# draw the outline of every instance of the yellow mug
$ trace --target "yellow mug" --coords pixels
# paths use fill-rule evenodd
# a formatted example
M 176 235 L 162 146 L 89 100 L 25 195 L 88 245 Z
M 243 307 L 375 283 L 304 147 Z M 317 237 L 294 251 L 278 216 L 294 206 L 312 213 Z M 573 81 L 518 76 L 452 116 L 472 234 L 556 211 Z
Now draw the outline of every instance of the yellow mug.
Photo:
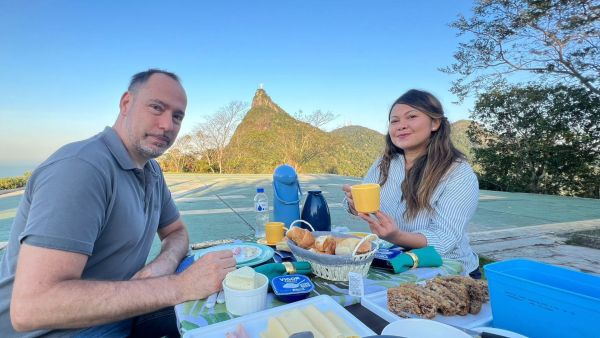
M 380 185 L 375 183 L 369 183 L 367 184 L 360 184 L 351 186 L 351 191 L 352 197 L 356 211 L 362 213 L 373 213 L 380 210 Z
M 283 239 L 284 235 L 284 230 L 288 230 L 284 226 L 284 222 L 269 222 L 265 224 L 265 228 L 266 240 L 267 244 L 273 245 L 279 242 Z

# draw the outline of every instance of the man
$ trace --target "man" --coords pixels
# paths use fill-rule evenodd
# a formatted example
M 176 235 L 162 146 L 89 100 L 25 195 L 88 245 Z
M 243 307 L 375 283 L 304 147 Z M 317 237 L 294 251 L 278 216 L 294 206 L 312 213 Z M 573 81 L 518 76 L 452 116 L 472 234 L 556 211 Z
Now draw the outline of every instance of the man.
M 142 327 L 151 318 L 160 317 L 165 311 L 157 311 L 188 300 L 205 298 L 219 289 L 226 273 L 235 269 L 235 260 L 231 252 L 221 251 L 206 255 L 182 273 L 175 275 L 174 271 L 188 250 L 188 234 L 172 199 L 159 166 L 153 158 L 159 156 L 173 144 L 179 131 L 187 103 L 186 94 L 176 75 L 160 70 L 151 69 L 133 76 L 129 88 L 120 99 L 120 113 L 114 126 L 89 139 L 64 146 L 51 156 L 35 170 L 28 183 L 11 231 L 8 247 L 0 265 L 0 336 L 21 337 L 54 336 L 101 336 L 118 337 L 131 335 L 150 336 Z M 156 231 L 162 242 L 160 256 L 144 267 Z M 170 332 L 155 332 L 162 337 Z M 168 324 L 176 325 L 172 316 Z M 150 316 L 138 317 L 151 312 Z

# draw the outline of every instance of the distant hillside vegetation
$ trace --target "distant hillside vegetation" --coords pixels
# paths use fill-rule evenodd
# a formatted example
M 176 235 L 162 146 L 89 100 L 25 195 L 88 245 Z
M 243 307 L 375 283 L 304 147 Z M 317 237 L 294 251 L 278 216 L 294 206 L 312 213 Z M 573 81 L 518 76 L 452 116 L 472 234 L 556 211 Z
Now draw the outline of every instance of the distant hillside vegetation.
M 331 134 L 341 139 L 344 145 L 342 148 L 345 154 L 339 154 L 338 159 L 341 167 L 350 167 L 355 176 L 363 177 L 367 171 L 375 160 L 382 154 L 385 142 L 384 135 L 374 130 L 360 126 L 346 126 L 332 131 Z
M 460 120 L 451 124 L 451 139 L 455 147 L 463 153 L 471 163 L 474 155 L 472 150 L 473 146 L 467 135 L 467 131 L 469 127 L 472 122 L 471 120 Z
M 226 166 L 227 172 L 236 173 L 272 173 L 276 166 L 285 163 L 294 166 L 298 172 L 311 173 L 327 173 L 356 176 L 363 176 L 381 151 L 383 146 L 383 135 L 373 130 L 358 126 L 352 126 L 340 128 L 328 133 L 307 123 L 295 119 L 273 102 L 263 89 L 258 89 L 252 103 L 252 106 L 236 130 L 226 150 Z
M 339 128 L 332 131 L 331 134 L 336 135 L 348 143 L 370 154 L 378 154 L 383 151 L 384 143 L 384 135 L 371 129 L 365 127 L 352 125 Z

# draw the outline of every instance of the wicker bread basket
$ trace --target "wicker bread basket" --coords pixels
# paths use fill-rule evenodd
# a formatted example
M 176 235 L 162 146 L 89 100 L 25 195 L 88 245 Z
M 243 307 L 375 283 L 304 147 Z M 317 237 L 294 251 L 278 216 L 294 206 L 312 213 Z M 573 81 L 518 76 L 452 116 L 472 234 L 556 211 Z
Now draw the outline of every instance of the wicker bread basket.
M 332 255 L 313 252 L 297 246 L 292 240 L 288 239 L 287 242 L 290 249 L 298 261 L 306 261 L 310 263 L 314 274 L 322 278 L 333 281 L 348 281 L 348 272 L 354 272 L 359 273 L 364 276 L 367 274 L 379 245 L 377 239 L 376 235 L 372 234 L 362 238 L 351 255 Z M 332 232 L 320 231 L 315 231 L 311 224 L 303 220 L 296 220 L 290 224 L 290 229 L 297 223 L 301 222 L 307 224 L 311 229 L 315 238 L 324 235 L 330 235 Z M 357 254 L 356 252 L 362 243 L 371 238 L 371 251 L 363 254 Z M 335 233 L 335 237 L 347 238 L 350 237 L 359 237 L 340 233 Z

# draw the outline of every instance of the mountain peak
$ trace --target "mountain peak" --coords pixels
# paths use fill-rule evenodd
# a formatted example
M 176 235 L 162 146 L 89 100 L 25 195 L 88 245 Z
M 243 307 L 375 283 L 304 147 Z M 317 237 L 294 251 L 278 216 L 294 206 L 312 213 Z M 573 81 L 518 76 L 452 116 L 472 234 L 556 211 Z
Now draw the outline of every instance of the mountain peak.
M 262 106 L 270 108 L 277 111 L 282 111 L 282 110 L 278 105 L 274 103 L 266 92 L 262 87 L 262 84 L 261 87 L 257 90 L 253 99 L 252 102 L 251 108 L 256 108 L 254 107 Z

